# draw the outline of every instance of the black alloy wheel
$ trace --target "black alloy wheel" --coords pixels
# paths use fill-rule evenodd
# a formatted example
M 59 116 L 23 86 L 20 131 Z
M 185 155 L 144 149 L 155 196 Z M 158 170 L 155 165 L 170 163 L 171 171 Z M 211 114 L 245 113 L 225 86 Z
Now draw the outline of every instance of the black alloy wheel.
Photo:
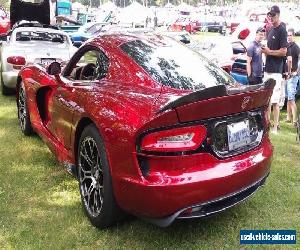
M 20 127 L 23 134 L 28 136 L 32 134 L 33 133 L 31 124 L 30 120 L 30 116 L 28 111 L 26 95 L 24 84 L 22 81 L 21 84 L 19 88 L 18 105 L 18 118 Z
M 95 125 L 91 124 L 86 127 L 83 131 L 80 138 L 78 149 L 77 164 L 78 170 L 79 188 L 84 209 L 86 214 L 94 226 L 100 228 L 105 228 L 110 226 L 122 219 L 122 212 L 116 203 L 114 196 L 109 166 L 106 156 L 104 144 Z

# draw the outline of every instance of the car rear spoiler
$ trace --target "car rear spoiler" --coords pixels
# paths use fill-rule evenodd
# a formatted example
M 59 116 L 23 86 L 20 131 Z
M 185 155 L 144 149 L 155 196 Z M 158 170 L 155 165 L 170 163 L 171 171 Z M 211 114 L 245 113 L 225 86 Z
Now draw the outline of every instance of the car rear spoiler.
M 40 3 L 23 2 L 22 0 L 11 0 L 10 9 L 10 18 L 11 26 L 12 28 L 14 24 L 23 20 L 32 21 L 36 21 L 42 24 L 49 25 L 50 25 L 50 5 L 49 0 L 44 0 Z
M 191 103 L 195 102 L 219 97 L 232 95 L 246 92 L 251 91 L 253 91 L 265 89 L 273 89 L 276 83 L 274 79 L 270 78 L 269 79 L 264 82 L 264 83 L 256 85 L 244 85 L 237 87 L 233 87 L 227 88 L 226 85 L 220 85 L 201 90 L 191 93 L 185 96 L 181 97 L 176 100 L 169 103 L 157 112 L 159 113 L 163 112 L 167 110 L 172 109 Z

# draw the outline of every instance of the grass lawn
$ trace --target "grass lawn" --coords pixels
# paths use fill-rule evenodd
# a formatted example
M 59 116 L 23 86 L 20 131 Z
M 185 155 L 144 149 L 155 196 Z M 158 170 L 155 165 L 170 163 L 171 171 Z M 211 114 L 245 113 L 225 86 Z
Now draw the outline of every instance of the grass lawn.
M 299 236 L 300 226 L 300 143 L 295 142 L 295 129 L 283 123 L 280 134 L 272 137 L 275 150 L 271 174 L 264 188 L 260 189 L 255 195 L 245 202 L 223 213 L 209 218 L 185 221 L 177 221 L 168 228 L 162 229 L 147 223 L 139 219 L 135 219 L 113 228 L 101 231 L 91 226 L 84 214 L 81 206 L 77 182 L 64 170 L 63 166 L 57 163 L 54 157 L 38 136 L 26 137 L 22 135 L 18 127 L 15 101 L 14 97 L 6 97 L 0 96 L 0 216 L 0 248 L 34 249 L 41 248 L 72 248 L 89 249 L 93 247 L 108 249 L 152 249 L 156 248 L 165 249 L 215 249 L 226 248 L 230 249 L 249 248 L 239 244 L 239 229 L 298 229 L 298 248 L 300 248 Z

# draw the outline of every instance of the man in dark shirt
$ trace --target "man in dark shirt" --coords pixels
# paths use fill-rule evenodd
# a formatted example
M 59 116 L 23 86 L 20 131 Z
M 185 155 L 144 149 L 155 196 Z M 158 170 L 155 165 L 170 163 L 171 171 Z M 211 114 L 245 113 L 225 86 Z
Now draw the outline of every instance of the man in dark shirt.
M 289 29 L 288 31 L 287 64 L 287 78 L 288 78 L 286 87 L 287 89 L 287 100 L 288 98 L 287 107 L 287 122 L 291 122 L 292 121 L 295 127 L 297 124 L 297 107 L 295 102 L 295 98 L 298 81 L 300 80 L 300 69 L 298 66 L 298 60 L 300 56 L 300 51 L 299 46 L 295 43 L 294 38 L 294 29 Z
M 284 83 L 282 79 L 282 75 L 284 64 L 284 58 L 287 52 L 287 34 L 285 25 L 280 21 L 280 11 L 279 7 L 275 5 L 271 9 L 267 14 L 273 26 L 270 30 L 267 39 L 267 46 L 262 46 L 262 51 L 266 56 L 265 73 L 264 75 L 265 79 L 271 78 L 275 79 L 276 82 L 270 102 L 269 111 L 269 119 L 271 112 L 271 105 L 273 108 L 274 126 L 272 130 L 273 133 L 277 133 L 279 124 L 279 113 L 280 109 L 279 106 L 280 100 L 284 92 Z
M 264 28 L 258 28 L 256 32 L 256 36 L 255 39 L 250 45 L 247 49 L 247 69 L 248 81 L 250 85 L 262 83 L 263 71 L 262 61 L 261 42 L 264 38 L 265 32 Z

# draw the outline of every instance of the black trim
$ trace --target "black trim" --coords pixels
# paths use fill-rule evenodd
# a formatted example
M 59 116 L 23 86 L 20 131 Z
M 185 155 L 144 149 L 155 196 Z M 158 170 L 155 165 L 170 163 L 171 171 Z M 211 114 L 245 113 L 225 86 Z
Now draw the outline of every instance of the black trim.
M 185 96 L 181 97 L 176 100 L 169 103 L 157 112 L 159 113 L 163 112 L 167 110 L 176 108 L 177 107 L 182 106 L 189 103 L 205 100 L 207 99 L 219 97 L 227 95 L 226 86 L 224 85 L 218 85 L 191 93 Z
M 246 92 L 250 91 L 254 91 L 262 89 L 273 89 L 276 83 L 274 79 L 270 78 L 269 79 L 264 82 L 264 83 L 256 85 L 244 85 L 237 87 L 228 87 L 225 85 L 220 85 L 208 88 L 191 93 L 185 96 L 181 97 L 176 100 L 169 103 L 158 111 L 157 114 L 158 114 L 170 109 L 174 109 L 178 107 L 183 106 L 187 104 L 208 99 L 237 94 Z
M 223 211 L 229 208 L 234 206 L 248 198 L 259 188 L 264 185 L 269 173 L 262 178 L 251 185 L 231 194 L 221 197 L 217 199 L 187 207 L 184 208 L 167 217 L 161 218 L 141 218 L 146 221 L 158 226 L 162 227 L 166 227 L 170 225 L 175 219 L 186 219 L 206 217 Z M 200 210 L 187 216 L 181 215 L 184 211 L 193 208 L 199 208 Z

